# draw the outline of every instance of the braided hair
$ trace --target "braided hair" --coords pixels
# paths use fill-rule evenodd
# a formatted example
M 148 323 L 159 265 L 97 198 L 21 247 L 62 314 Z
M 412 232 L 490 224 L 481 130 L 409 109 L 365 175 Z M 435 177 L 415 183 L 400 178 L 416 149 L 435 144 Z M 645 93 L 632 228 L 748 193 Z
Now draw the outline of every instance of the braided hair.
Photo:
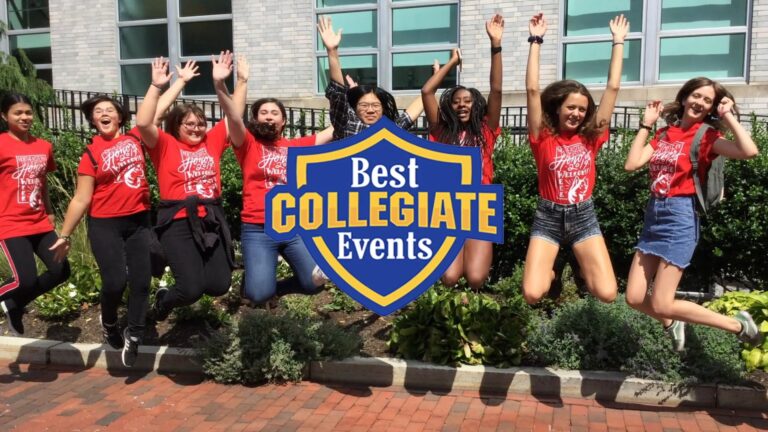
M 460 85 L 444 91 L 440 98 L 439 105 L 439 127 L 440 135 L 437 139 L 443 143 L 464 146 L 471 146 L 484 148 L 485 143 L 482 131 L 485 124 L 483 120 L 487 114 L 487 101 L 477 89 L 473 88 L 468 88 Z M 458 117 L 452 106 L 453 99 L 456 93 L 462 90 L 469 92 L 472 99 L 472 105 L 470 111 L 470 117 L 468 122 L 464 123 Z

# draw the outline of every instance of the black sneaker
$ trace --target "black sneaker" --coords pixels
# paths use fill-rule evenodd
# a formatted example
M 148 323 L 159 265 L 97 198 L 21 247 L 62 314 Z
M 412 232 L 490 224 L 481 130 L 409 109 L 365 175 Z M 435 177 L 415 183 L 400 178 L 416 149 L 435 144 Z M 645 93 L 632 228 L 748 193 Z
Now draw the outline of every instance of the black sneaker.
M 22 319 L 24 312 L 23 308 L 10 308 L 6 301 L 0 302 L 0 306 L 5 314 L 6 316 L 9 329 L 15 336 L 22 336 L 24 332 L 24 328 Z
M 168 292 L 168 288 L 162 287 L 156 291 L 155 300 L 152 308 L 154 319 L 157 321 L 163 321 L 167 319 L 170 313 L 170 310 L 167 310 L 161 306 L 161 302 L 164 297 Z
M 124 344 L 122 348 L 122 363 L 127 367 L 132 367 L 135 363 L 138 356 L 138 348 L 140 343 L 139 338 L 129 335 L 127 327 L 123 334 Z
M 111 324 L 105 324 L 100 315 L 100 321 L 102 328 L 104 342 L 113 348 L 120 350 L 123 346 L 123 337 L 118 327 L 117 323 Z

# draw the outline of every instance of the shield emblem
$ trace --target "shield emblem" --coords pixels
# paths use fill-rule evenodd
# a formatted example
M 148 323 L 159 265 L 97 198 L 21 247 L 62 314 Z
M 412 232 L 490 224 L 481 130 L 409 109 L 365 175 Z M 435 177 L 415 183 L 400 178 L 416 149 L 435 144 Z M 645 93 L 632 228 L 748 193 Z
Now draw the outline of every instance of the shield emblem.
M 414 300 L 436 282 L 454 260 L 467 237 L 503 243 L 503 191 L 501 185 L 481 185 L 481 161 L 479 148 L 459 147 L 430 142 L 405 132 L 388 119 L 384 118 L 360 134 L 327 145 L 288 149 L 288 184 L 274 187 L 267 195 L 265 232 L 277 240 L 285 240 L 299 235 L 320 268 L 346 293 L 367 308 L 381 315 L 387 315 Z

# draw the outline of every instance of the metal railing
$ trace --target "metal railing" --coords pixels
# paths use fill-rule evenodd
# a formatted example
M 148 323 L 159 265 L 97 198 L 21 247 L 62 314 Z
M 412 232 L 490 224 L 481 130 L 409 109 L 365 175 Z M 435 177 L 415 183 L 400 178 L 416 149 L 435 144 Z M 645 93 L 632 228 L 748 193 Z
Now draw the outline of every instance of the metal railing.
M 80 105 L 89 98 L 100 93 L 83 91 L 55 90 L 55 102 L 43 108 L 43 122 L 55 135 L 59 130 L 80 131 L 84 139 L 91 135 L 87 121 L 80 111 Z M 303 136 L 317 132 L 330 125 L 330 120 L 327 109 L 292 107 L 286 107 L 286 134 L 290 136 Z M 511 143 L 519 144 L 527 140 L 527 109 L 523 106 L 502 107 L 501 124 L 509 135 Z M 624 129 L 636 129 L 642 114 L 642 107 L 619 106 L 615 108 L 611 123 L 611 133 L 615 134 Z M 217 101 L 183 98 L 178 98 L 176 103 L 194 103 L 202 109 L 211 125 L 223 118 L 223 113 Z M 130 114 L 132 124 L 141 99 L 139 96 L 112 94 L 114 98 L 122 102 Z M 417 121 L 413 133 L 422 137 L 427 137 L 426 118 L 422 115 Z M 746 127 L 750 128 L 750 115 L 741 115 L 741 121 Z M 768 122 L 768 115 L 756 115 L 757 121 Z M 245 111 L 247 116 L 251 105 L 248 104 Z

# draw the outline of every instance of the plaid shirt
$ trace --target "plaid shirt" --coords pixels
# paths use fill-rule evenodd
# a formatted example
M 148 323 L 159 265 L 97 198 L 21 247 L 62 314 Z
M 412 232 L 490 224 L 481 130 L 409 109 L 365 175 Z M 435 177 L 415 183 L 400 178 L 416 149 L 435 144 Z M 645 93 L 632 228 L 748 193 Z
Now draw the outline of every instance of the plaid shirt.
M 329 101 L 331 122 L 334 128 L 333 139 L 334 141 L 357 134 L 368 127 L 357 115 L 355 111 L 348 102 L 346 93 L 347 88 L 334 81 L 331 81 L 326 88 L 325 96 Z M 394 122 L 403 129 L 408 130 L 415 124 L 407 113 L 403 112 Z

